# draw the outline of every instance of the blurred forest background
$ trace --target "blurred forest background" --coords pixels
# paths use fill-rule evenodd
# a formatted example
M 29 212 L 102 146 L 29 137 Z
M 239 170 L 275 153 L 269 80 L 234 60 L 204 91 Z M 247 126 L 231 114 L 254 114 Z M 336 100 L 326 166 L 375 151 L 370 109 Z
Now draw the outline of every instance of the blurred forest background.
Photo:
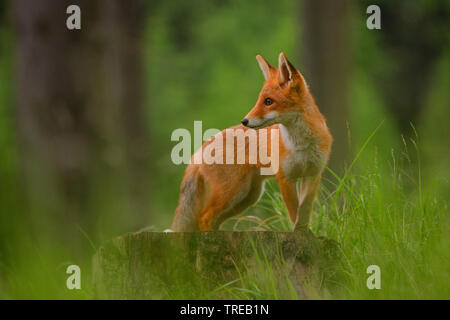
M 362 168 L 377 156 L 380 173 L 388 171 L 393 150 L 400 152 L 409 146 L 409 138 L 418 136 L 422 173 L 425 185 L 445 200 L 449 197 L 450 156 L 448 115 L 450 96 L 450 0 L 306 1 L 281 0 L 273 1 L 209 0 L 177 1 L 101 0 L 97 1 L 15 0 L 0 3 L 0 298 L 87 298 L 90 291 L 72 292 L 64 289 L 66 265 L 79 264 L 89 279 L 90 257 L 102 242 L 120 234 L 141 229 L 162 230 L 169 226 L 175 208 L 184 167 L 173 164 L 170 158 L 171 150 L 176 143 L 169 140 L 175 128 L 193 129 L 193 120 L 203 120 L 203 128 L 224 128 L 237 124 L 254 105 L 264 80 L 254 57 L 259 53 L 275 66 L 279 52 L 285 52 L 290 61 L 303 73 L 320 108 L 326 117 L 335 139 L 330 167 L 341 174 L 374 129 L 383 123 L 358 162 Z M 82 15 L 82 30 L 68 30 L 66 9 L 69 4 L 79 4 Z M 381 7 L 381 30 L 368 30 L 366 9 L 372 3 Z

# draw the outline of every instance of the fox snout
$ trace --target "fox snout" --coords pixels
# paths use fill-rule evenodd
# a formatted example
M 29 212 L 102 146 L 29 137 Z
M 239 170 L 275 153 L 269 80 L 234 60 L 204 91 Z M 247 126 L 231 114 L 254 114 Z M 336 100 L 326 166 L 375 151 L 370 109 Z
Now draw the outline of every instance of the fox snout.
M 241 122 L 243 125 L 249 128 L 258 129 L 262 128 L 267 127 L 276 123 L 278 123 L 278 120 L 279 116 L 277 112 L 271 112 L 261 117 L 252 117 L 246 116 Z

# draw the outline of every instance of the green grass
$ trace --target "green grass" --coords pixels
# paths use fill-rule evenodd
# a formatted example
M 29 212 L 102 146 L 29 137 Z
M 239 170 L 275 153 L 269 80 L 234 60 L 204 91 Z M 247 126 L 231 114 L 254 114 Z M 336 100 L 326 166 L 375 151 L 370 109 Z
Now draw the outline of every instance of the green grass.
M 448 201 L 436 198 L 437 192 L 423 185 L 423 181 L 419 149 L 415 140 L 405 143 L 405 150 L 396 155 L 393 150 L 390 159 L 375 156 L 375 149 L 363 150 L 370 143 L 368 138 L 341 179 L 334 172 L 326 185 L 333 186 L 328 190 L 323 186 L 316 201 L 310 229 L 317 235 L 325 236 L 338 241 L 341 245 L 343 260 L 342 270 L 346 270 L 338 283 L 339 289 L 332 298 L 341 299 L 450 299 L 450 266 Z M 266 212 L 265 218 L 244 216 L 236 218 L 232 221 L 233 229 L 285 231 L 292 229 L 287 212 L 275 183 L 270 181 L 267 186 L 263 200 L 255 206 Z M 366 285 L 366 281 L 369 276 L 366 271 L 369 265 L 378 265 L 381 269 L 381 290 L 369 290 Z M 254 297 L 277 298 L 277 288 L 266 286 L 267 292 Z M 357 166 L 357 161 L 362 153 L 374 154 L 371 161 Z M 243 288 L 257 287 L 257 282 L 253 284 L 243 278 L 240 282 Z M 384 167 L 390 167 L 389 172 L 383 172 L 380 168 L 380 161 L 384 161 Z M 270 266 L 265 266 L 265 273 L 269 272 Z
M 268 255 L 264 247 L 250 240 L 251 245 L 254 252 L 254 260 L 256 264 L 250 267 L 246 265 L 242 268 L 236 267 L 240 278 L 231 281 L 217 288 L 207 298 L 214 298 L 218 295 L 228 299 L 247 300 L 259 299 L 257 300 L 299 299 L 289 274 L 289 270 L 279 247 L 277 246 L 276 256 L 269 260 Z

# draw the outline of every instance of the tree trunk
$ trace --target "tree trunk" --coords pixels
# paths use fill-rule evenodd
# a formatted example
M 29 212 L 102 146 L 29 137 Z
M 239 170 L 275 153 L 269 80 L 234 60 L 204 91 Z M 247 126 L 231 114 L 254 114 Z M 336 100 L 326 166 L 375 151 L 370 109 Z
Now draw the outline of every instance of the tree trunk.
M 16 85 L 17 107 L 16 111 L 25 181 L 32 206 L 42 220 L 48 212 L 49 229 L 55 229 L 55 218 L 63 225 L 73 222 L 86 227 L 94 223 L 88 214 L 95 205 L 98 211 L 110 212 L 123 220 L 117 224 L 126 229 L 140 225 L 146 214 L 148 190 L 147 180 L 147 145 L 145 124 L 141 98 L 140 31 L 140 13 L 138 1 L 103 0 L 99 1 L 80 0 L 66 1 L 43 0 L 39 1 L 16 0 L 12 2 L 16 34 L 17 52 Z M 66 26 L 66 8 L 73 3 L 81 8 L 81 30 L 68 30 Z
M 94 295 L 98 299 L 171 299 L 234 298 L 228 294 L 233 288 L 251 287 L 252 291 L 257 286 L 265 297 L 280 298 L 309 298 L 328 297 L 335 288 L 332 284 L 338 275 L 339 247 L 335 241 L 323 238 L 316 238 L 310 231 L 294 232 L 217 232 L 170 233 L 144 232 L 124 235 L 107 243 L 98 250 L 93 260 Z M 229 284 L 226 288 L 218 289 L 225 284 Z
M 334 138 L 333 148 L 329 165 L 332 169 L 342 173 L 343 164 L 348 158 L 347 122 L 349 113 L 348 106 L 348 88 L 349 65 L 348 61 L 349 49 L 349 35 L 348 20 L 350 4 L 348 0 L 321 0 L 319 1 L 303 1 L 300 10 L 301 15 L 298 21 L 302 23 L 300 27 L 303 32 L 303 36 L 300 42 L 303 65 L 299 67 L 304 73 L 307 82 L 320 110 L 325 116 L 329 127 Z
M 450 7 L 447 0 L 436 0 L 426 4 L 419 1 L 399 0 L 395 1 L 383 0 L 377 2 L 381 10 L 381 29 L 377 34 L 377 43 L 380 47 L 386 60 L 384 64 L 390 66 L 381 68 L 379 64 L 370 63 L 366 67 L 370 73 L 374 75 L 374 83 L 381 94 L 387 109 L 395 122 L 401 134 L 415 138 L 415 134 L 411 124 L 417 126 L 426 103 L 435 66 L 444 51 L 450 43 L 449 32 Z M 358 9 L 364 11 L 373 1 L 368 0 L 358 2 Z

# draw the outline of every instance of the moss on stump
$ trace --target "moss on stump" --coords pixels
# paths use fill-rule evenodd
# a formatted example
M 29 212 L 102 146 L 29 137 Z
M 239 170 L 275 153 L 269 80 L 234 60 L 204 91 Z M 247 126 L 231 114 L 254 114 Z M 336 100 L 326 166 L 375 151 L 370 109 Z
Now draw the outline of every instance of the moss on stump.
M 241 297 L 268 298 L 298 298 L 302 299 L 328 297 L 339 272 L 339 245 L 333 240 L 315 237 L 310 231 L 290 232 L 238 232 L 219 231 L 213 232 L 175 233 L 147 232 L 130 233 L 109 241 L 98 250 L 93 259 L 94 296 L 99 299 L 200 299 L 211 298 L 215 299 Z M 248 290 L 234 289 L 244 287 Z

